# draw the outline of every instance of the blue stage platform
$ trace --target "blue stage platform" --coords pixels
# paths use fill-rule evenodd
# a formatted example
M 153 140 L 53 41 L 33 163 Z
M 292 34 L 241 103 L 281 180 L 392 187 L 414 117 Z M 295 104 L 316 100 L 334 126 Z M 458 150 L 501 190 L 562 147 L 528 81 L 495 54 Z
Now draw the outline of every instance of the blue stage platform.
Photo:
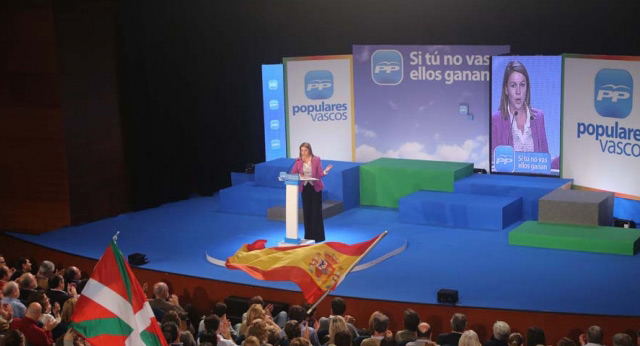
M 358 164 L 334 163 L 335 168 L 326 179 L 328 197 L 339 196 L 352 205 L 342 213 L 325 220 L 326 240 L 353 243 L 367 240 L 387 229 L 390 234 L 364 262 L 407 244 L 405 251 L 369 269 L 350 274 L 333 294 L 341 296 L 404 302 L 437 304 L 436 293 L 441 287 L 459 290 L 461 306 L 537 311 L 630 316 L 640 316 L 640 291 L 637 287 L 640 270 L 640 255 L 627 256 L 514 246 L 508 245 L 508 234 L 519 222 L 500 230 L 485 231 L 482 224 L 470 222 L 461 227 L 444 222 L 445 226 L 403 223 L 402 210 L 377 207 L 360 207 L 358 197 L 352 194 L 359 182 L 351 175 L 358 176 Z M 150 262 L 143 268 L 209 279 L 288 290 L 299 290 L 293 283 L 259 281 L 240 271 L 230 270 L 211 264 L 206 257 L 207 252 L 223 259 L 230 256 L 244 244 L 260 239 L 268 239 L 267 246 L 275 246 L 284 236 L 285 222 L 268 221 L 266 216 L 237 211 L 229 212 L 222 192 L 211 197 L 200 197 L 78 226 L 64 228 L 40 235 L 10 234 L 18 238 L 54 249 L 95 259 L 99 258 L 116 232 L 120 231 L 118 243 L 125 254 L 140 252 L 147 254 Z M 529 199 L 528 216 L 533 216 L 533 195 L 544 195 L 543 190 L 552 190 L 566 183 L 562 179 L 474 175 L 456 182 L 456 193 L 496 196 L 496 190 L 508 199 L 492 199 L 494 206 L 511 205 L 507 200 Z M 265 193 L 262 198 L 284 198 L 283 188 L 273 182 L 269 177 L 289 168 L 293 160 L 280 160 L 257 166 L 255 177 L 237 175 L 235 188 L 244 189 L 232 193 L 239 204 L 246 203 L 257 188 Z M 490 197 L 470 196 L 470 208 L 481 203 Z M 503 227 L 513 221 L 502 219 Z M 624 205 L 627 211 L 634 208 Z

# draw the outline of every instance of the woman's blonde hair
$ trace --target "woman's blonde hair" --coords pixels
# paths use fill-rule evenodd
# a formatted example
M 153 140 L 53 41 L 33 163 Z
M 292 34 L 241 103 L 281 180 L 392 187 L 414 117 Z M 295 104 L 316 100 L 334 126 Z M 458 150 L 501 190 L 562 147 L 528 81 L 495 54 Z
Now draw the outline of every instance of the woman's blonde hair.
M 246 333 L 246 337 L 255 336 L 259 340 L 261 344 L 266 343 L 268 339 L 268 332 L 266 322 L 262 319 L 255 319 L 249 324 Z
M 342 316 L 333 316 L 330 321 L 329 330 L 329 338 L 330 336 L 329 344 L 335 344 L 335 336 L 338 332 L 343 331 L 349 331 L 348 327 L 346 323 L 346 322 Z
M 368 328 L 372 335 L 373 335 L 374 329 L 373 323 L 376 316 L 382 314 L 380 311 L 374 311 L 371 315 L 368 322 Z
M 481 346 L 481 344 L 479 340 L 479 338 L 476 332 L 472 330 L 466 330 L 462 335 L 459 340 L 458 346 Z
M 76 298 L 70 298 L 68 299 L 67 299 L 63 306 L 61 313 L 61 321 L 67 323 L 71 322 L 71 317 L 73 313 L 78 299 Z

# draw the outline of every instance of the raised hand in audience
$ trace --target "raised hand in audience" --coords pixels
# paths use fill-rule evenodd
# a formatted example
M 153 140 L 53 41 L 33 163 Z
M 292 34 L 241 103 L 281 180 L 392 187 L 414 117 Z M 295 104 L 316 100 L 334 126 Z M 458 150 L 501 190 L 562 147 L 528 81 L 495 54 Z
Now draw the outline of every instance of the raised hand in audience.
M 348 323 L 355 325 L 356 321 L 357 320 L 353 317 L 349 315 L 344 315 L 345 322 Z
M 272 314 L 272 312 L 274 308 L 273 304 L 267 304 L 265 308 L 264 309 L 264 310 L 266 314 L 266 315 L 271 316 Z
M 179 306 L 179 299 L 177 295 L 173 294 L 170 295 L 168 302 L 175 306 Z

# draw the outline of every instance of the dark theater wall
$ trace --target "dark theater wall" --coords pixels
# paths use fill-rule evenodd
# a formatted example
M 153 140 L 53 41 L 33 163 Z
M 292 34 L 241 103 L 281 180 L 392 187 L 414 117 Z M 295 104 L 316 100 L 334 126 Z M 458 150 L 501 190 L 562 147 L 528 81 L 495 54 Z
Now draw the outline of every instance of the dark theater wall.
M 350 54 L 352 44 L 510 44 L 513 53 L 521 55 L 575 53 L 623 55 L 640 55 L 640 46 L 633 42 L 640 32 L 640 25 L 636 18 L 640 8 L 638 1 L 475 1 L 463 0 L 429 1 L 344 0 L 314 1 L 286 0 L 270 1 L 151 0 L 147 1 L 121 1 L 119 7 L 121 98 L 127 144 L 128 162 L 133 181 L 132 192 L 134 207 L 140 209 L 187 197 L 192 193 L 208 194 L 230 184 L 229 171 L 242 169 L 246 163 L 264 161 L 260 64 L 279 63 L 283 57 L 340 54 Z

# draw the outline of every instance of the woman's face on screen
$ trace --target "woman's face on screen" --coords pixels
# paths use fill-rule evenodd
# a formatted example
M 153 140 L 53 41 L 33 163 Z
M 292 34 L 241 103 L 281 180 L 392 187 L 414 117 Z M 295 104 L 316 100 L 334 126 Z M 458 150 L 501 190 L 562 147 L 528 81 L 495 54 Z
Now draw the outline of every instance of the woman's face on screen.
M 304 147 L 300 147 L 300 153 L 302 157 L 307 157 L 309 156 L 309 152 L 308 148 L 307 148 L 303 146 Z
M 505 92 L 507 94 L 509 101 L 509 105 L 512 113 L 516 110 L 522 110 L 527 92 L 527 83 L 526 79 L 524 75 L 518 72 L 514 72 L 509 76 L 507 86 Z

